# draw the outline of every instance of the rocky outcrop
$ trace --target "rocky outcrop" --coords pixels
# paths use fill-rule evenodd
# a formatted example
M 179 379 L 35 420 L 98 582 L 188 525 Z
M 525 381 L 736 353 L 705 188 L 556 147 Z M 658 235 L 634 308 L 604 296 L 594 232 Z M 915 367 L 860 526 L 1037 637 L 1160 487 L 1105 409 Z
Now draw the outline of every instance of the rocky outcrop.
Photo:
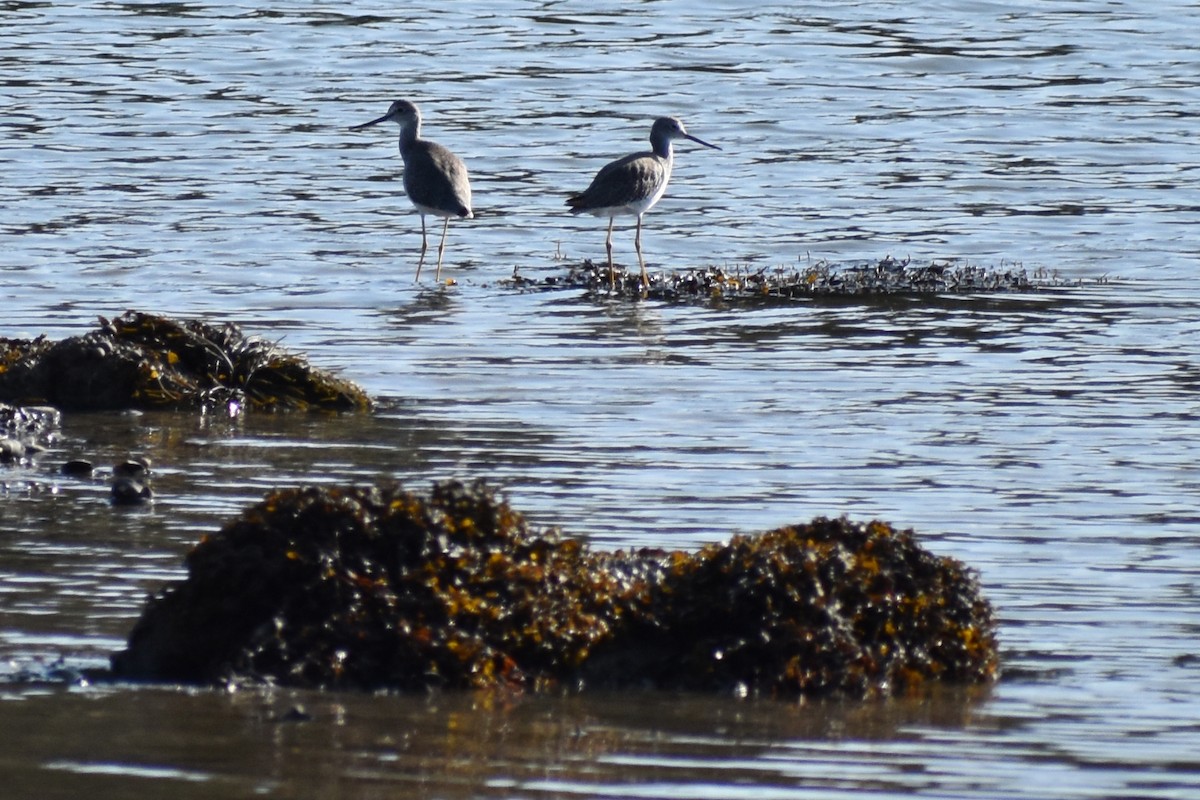
M 46 404 L 65 410 L 181 408 L 217 409 L 235 414 L 244 409 L 269 410 L 366 410 L 371 404 L 365 392 L 351 382 L 309 365 L 306 360 L 262 339 L 245 335 L 235 324 L 215 325 L 199 321 L 182 321 L 131 311 L 111 321 L 101 317 L 96 330 L 54 342 L 42 337 L 30 340 L 0 338 L 0 400 L 18 404 Z
M 592 686 L 678 688 L 788 697 L 837 694 L 859 697 L 912 692 L 932 681 L 987 682 L 997 675 L 995 620 L 972 572 L 954 559 L 932 555 L 917 543 L 915 535 L 880 522 L 823 519 L 688 551 L 592 552 L 583 541 L 536 530 L 484 485 L 447 482 L 425 497 L 394 486 L 278 490 L 202 542 L 187 556 L 187 578 L 151 598 L 124 649 L 111 660 L 118 679 L 191 682 L 266 681 L 305 687 L 412 690 L 505 687 L 528 692 Z

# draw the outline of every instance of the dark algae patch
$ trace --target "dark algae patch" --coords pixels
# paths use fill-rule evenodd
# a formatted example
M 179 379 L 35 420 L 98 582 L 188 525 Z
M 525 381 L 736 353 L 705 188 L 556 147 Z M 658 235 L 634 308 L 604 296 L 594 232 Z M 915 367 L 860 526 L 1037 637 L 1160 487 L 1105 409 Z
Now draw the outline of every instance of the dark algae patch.
M 349 488 L 311 487 L 276 491 L 197 545 L 187 557 L 187 578 L 152 597 L 122 650 L 111 659 L 115 678 L 212 684 L 264 681 L 303 687 L 407 690 L 489 688 L 541 691 L 607 686 L 721 691 L 783 697 L 841 694 L 862 697 L 914 692 L 928 681 L 987 682 L 997 675 L 995 619 L 973 573 L 954 559 L 934 556 L 920 546 L 911 531 L 898 531 L 885 523 L 824 519 L 709 546 L 695 553 L 655 550 L 593 552 L 585 543 L 550 530 L 531 530 L 523 518 L 483 483 L 444 482 L 423 496 L 394 485 Z
M 1032 273 L 1017 265 L 997 268 L 937 262 L 920 264 L 888 257 L 876 261 L 845 265 L 822 262 L 799 268 L 711 268 L 653 272 L 648 287 L 642 287 L 640 273 L 618 267 L 615 272 L 616 289 L 611 291 L 608 266 L 587 260 L 569 268 L 565 274 L 532 279 L 516 275 L 505 283 L 522 290 L 580 289 L 590 294 L 677 301 L 696 300 L 751 301 L 771 299 L 860 298 L 919 295 L 1029 292 L 1078 285 L 1038 269 Z
M 0 400 L 16 404 L 46 404 L 65 410 L 150 409 L 224 409 L 234 414 L 244 408 L 259 410 L 366 410 L 371 404 L 365 392 L 351 382 L 309 365 L 305 359 L 259 337 L 246 336 L 236 324 L 215 325 L 201 321 L 182 321 L 131 311 L 110 321 L 101 317 L 95 331 L 53 342 L 43 336 L 33 339 L 0 339 Z

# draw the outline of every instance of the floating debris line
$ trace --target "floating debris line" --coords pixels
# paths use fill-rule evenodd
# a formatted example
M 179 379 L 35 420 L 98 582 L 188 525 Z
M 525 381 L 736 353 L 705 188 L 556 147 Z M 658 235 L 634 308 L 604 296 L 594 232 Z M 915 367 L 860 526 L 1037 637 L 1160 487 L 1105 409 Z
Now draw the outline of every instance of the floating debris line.
M 933 555 L 918 544 L 914 533 L 882 523 L 825 518 L 708 546 L 695 553 L 649 549 L 601 553 L 552 529 L 536 531 L 483 481 L 437 483 L 430 494 L 411 493 L 394 484 L 365 487 L 316 486 L 277 490 L 197 545 L 185 559 L 189 575 L 153 596 L 130 634 L 126 649 L 112 656 L 113 678 L 210 684 L 267 682 L 293 686 L 368 690 L 493 689 L 541 692 L 592 687 L 680 689 L 782 697 L 840 695 L 866 697 L 913 693 L 935 681 L 975 684 L 992 682 L 999 669 L 994 614 L 973 572 L 955 559 Z
M 504 283 L 524 290 L 579 289 L 598 294 L 673 300 L 687 299 L 728 300 L 775 298 L 854 297 L 942 294 L 1026 292 L 1080 285 L 1043 270 L 1030 272 L 1018 265 L 996 268 L 936 262 L 921 264 L 889 257 L 876 262 L 840 266 L 825 261 L 799 268 L 725 269 L 715 267 L 674 272 L 651 272 L 649 288 L 643 288 L 639 273 L 617 267 L 616 290 L 610 290 L 608 266 L 587 260 L 570 268 L 566 274 L 533 279 L 516 274 Z

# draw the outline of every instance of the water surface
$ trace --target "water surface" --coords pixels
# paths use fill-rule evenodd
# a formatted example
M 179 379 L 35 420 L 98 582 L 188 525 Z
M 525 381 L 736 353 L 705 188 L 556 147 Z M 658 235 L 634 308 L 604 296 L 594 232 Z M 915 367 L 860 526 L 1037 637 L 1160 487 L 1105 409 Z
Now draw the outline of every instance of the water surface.
M 1200 789 L 1198 550 L 1200 364 L 1197 117 L 1200 7 L 1184 2 L 1132 5 L 1079 3 L 833 3 L 814 8 L 712 2 L 416 4 L 314 4 L 4 3 L 1 33 L 0 336 L 73 335 L 128 308 L 239 323 L 359 382 L 381 401 L 371 417 L 200 418 L 174 414 L 68 414 L 57 447 L 31 465 L 0 468 L 0 730 L 21 732 L 0 756 L 12 797 L 396 797 L 1193 797 Z M 19 680 L 99 663 L 122 643 L 148 592 L 179 576 L 187 547 L 276 485 L 399 479 L 419 488 L 438 478 L 488 476 L 537 524 L 558 525 L 600 547 L 684 547 L 832 513 L 915 527 L 928 547 L 976 566 L 1000 615 L 1006 678 L 989 691 L 880 703 L 795 705 L 705 697 L 419 698 L 85 686 Z M 737 305 L 639 302 L 505 288 L 508 275 L 554 276 L 575 260 L 603 257 L 604 221 L 567 216 L 562 201 L 609 159 L 644 146 L 652 118 L 668 112 L 723 151 L 680 145 L 671 190 L 646 218 L 643 243 L 652 271 L 708 266 L 759 270 L 895 256 L 1046 270 L 1081 285 L 1032 295 Z M 422 105 L 426 135 L 453 147 L 471 167 L 478 218 L 452 225 L 442 286 L 412 284 L 420 222 L 401 194 L 394 130 L 349 131 L 404 95 Z M 56 465 L 81 454 L 106 467 L 133 451 L 154 458 L 156 502 L 144 510 L 111 508 L 104 479 L 61 479 Z M 617 261 L 636 265 L 629 229 L 616 233 Z

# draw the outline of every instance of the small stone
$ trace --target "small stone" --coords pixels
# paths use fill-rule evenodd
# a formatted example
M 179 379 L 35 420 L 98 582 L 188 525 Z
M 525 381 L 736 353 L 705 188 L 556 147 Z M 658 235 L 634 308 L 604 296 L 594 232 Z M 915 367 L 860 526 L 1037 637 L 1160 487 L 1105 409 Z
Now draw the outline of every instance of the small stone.
M 26 455 L 26 448 L 24 444 L 18 440 L 10 438 L 0 438 L 0 463 L 12 463 L 20 461 Z
M 113 476 L 118 477 L 140 479 L 149 474 L 151 462 L 147 457 L 133 457 L 113 466 Z
M 292 723 L 307 722 L 313 720 L 313 715 L 301 704 L 297 704 L 292 706 L 282 714 L 275 718 L 275 721 L 281 723 Z
M 74 477 L 87 477 L 93 474 L 94 467 L 91 461 L 83 459 L 72 459 L 63 464 L 61 468 L 61 474 Z
M 119 477 L 112 483 L 111 494 L 111 500 L 114 505 L 137 505 L 142 504 L 150 500 L 152 496 L 151 488 L 139 481 L 129 477 Z

